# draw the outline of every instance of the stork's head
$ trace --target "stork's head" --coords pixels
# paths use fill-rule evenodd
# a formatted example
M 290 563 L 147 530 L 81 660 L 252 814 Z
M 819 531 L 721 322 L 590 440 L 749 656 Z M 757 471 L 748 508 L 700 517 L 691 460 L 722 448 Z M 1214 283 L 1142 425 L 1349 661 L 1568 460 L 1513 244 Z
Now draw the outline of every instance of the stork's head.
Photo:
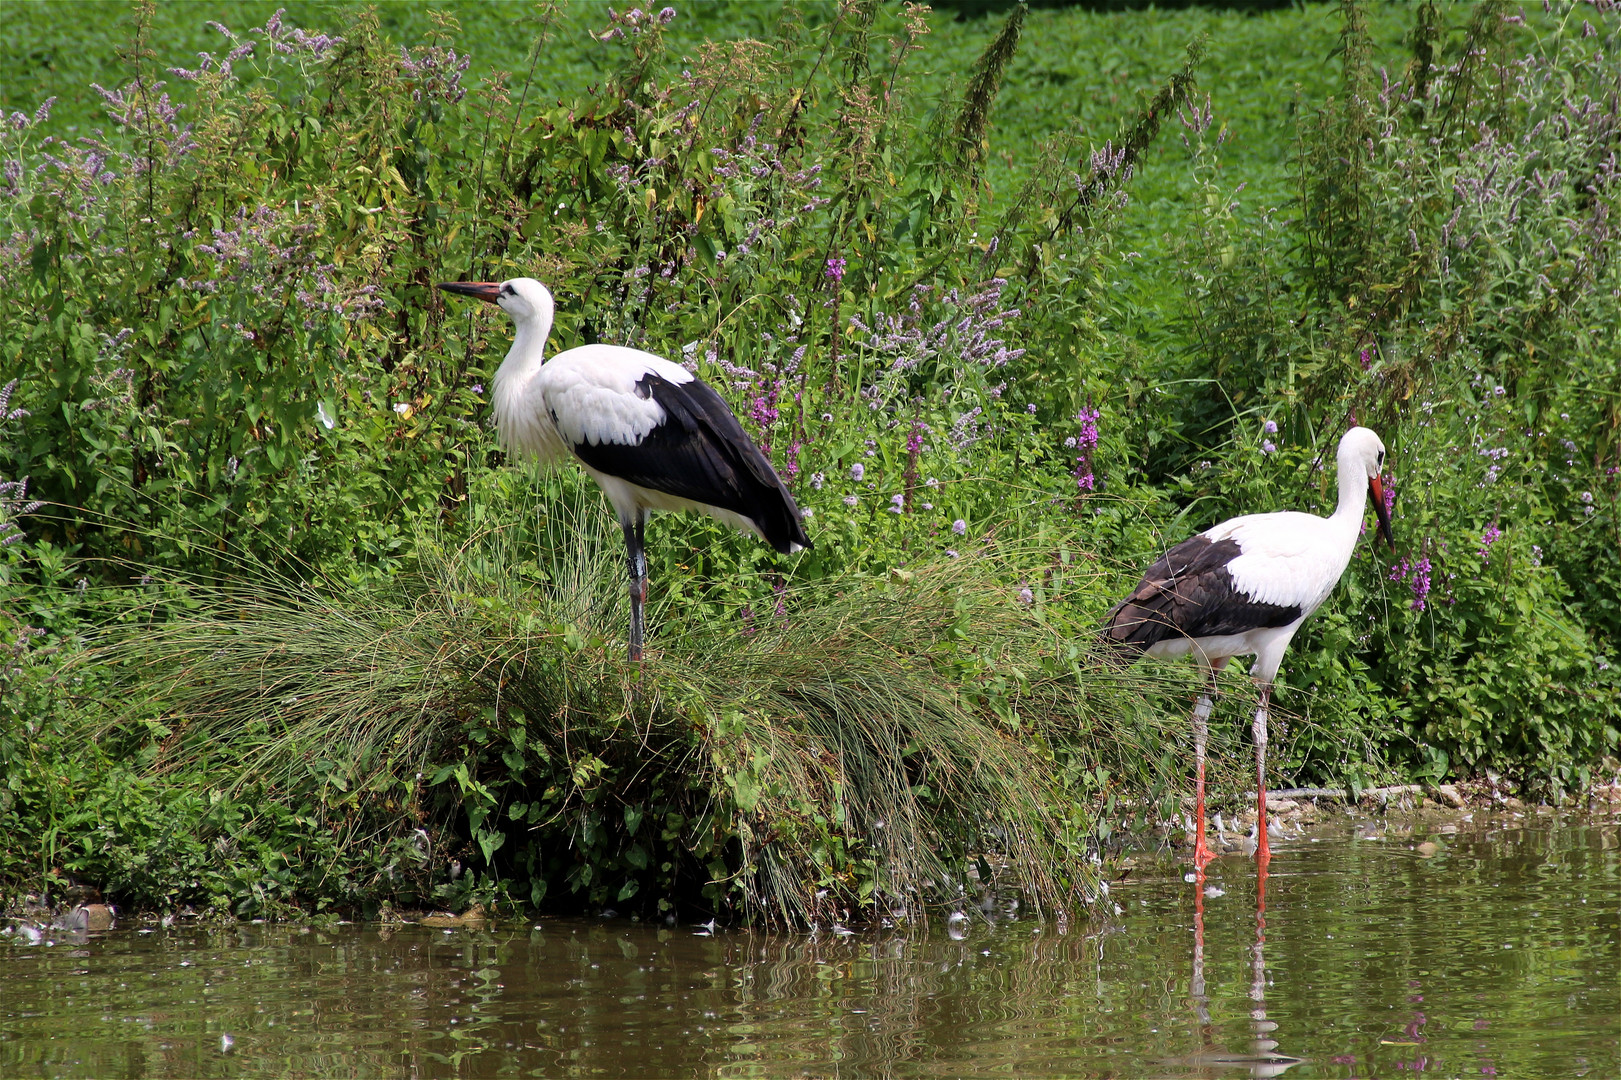
M 527 277 L 510 279 L 499 283 L 485 282 L 458 282 L 440 283 L 437 288 L 450 293 L 473 297 L 496 304 L 509 314 L 516 325 L 541 323 L 549 328 L 553 319 L 554 307 L 553 299 L 548 289 L 538 281 Z
M 1371 430 L 1364 427 L 1354 427 L 1343 436 L 1338 448 L 1337 457 L 1341 484 L 1364 482 L 1359 477 L 1365 478 L 1373 503 L 1381 535 L 1391 550 L 1395 547 L 1381 479 L 1386 457 L 1386 448 L 1378 436 Z

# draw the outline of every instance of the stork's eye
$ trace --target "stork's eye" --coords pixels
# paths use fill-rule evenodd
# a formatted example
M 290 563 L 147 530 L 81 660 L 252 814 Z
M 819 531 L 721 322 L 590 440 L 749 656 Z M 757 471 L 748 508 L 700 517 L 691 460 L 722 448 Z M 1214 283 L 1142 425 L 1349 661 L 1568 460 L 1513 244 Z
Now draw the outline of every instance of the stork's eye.
M 1384 461 L 1386 455 L 1384 450 L 1380 450 L 1378 454 L 1378 462 L 1382 465 Z
M 502 296 L 515 296 L 515 291 L 510 284 L 504 284 L 501 289 L 499 295 Z

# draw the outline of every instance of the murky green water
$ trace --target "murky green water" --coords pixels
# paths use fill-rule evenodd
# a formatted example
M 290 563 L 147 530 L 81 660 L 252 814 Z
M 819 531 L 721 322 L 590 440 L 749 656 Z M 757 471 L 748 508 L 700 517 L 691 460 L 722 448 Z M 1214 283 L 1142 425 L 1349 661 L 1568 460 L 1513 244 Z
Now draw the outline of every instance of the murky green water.
M 1621 1077 L 1621 827 L 1614 816 L 1565 822 L 1501 819 L 1464 824 L 1458 833 L 1402 835 L 1365 824 L 1278 845 L 1261 897 L 1252 860 L 1218 859 L 1200 889 L 1173 863 L 1145 863 L 1112 891 L 1123 912 L 1106 924 L 973 920 L 964 928 L 807 938 L 655 928 L 617 920 L 554 922 L 478 932 L 349 927 L 317 932 L 271 926 L 48 935 L 36 945 L 0 944 L 0 1076 L 494 1076 L 567 1075 L 958 1076 Z M 1427 838 L 1442 846 L 1427 859 L 1413 848 Z

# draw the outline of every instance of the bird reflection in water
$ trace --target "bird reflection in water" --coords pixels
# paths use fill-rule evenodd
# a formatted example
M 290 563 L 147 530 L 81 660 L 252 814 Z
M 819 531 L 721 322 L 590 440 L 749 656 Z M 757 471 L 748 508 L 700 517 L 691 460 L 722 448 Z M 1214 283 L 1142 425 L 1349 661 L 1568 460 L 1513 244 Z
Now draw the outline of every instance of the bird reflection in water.
M 1194 892 L 1194 948 L 1190 995 L 1198 1022 L 1202 1049 L 1194 1054 L 1170 1060 L 1165 1064 L 1187 1067 L 1197 1076 L 1221 1076 L 1244 1075 L 1258 1078 L 1277 1077 L 1305 1059 L 1278 1053 L 1278 1042 L 1273 1036 L 1278 1024 L 1268 1019 L 1265 1006 L 1266 972 L 1264 956 L 1265 934 L 1265 894 L 1268 872 L 1268 860 L 1262 858 L 1258 863 L 1255 941 L 1251 948 L 1251 980 L 1248 995 L 1250 1001 L 1251 1039 L 1248 1052 L 1233 1052 L 1218 1046 L 1216 1025 L 1212 1017 L 1204 970 L 1205 953 L 1204 906 L 1207 885 L 1204 866 L 1196 864 L 1193 874 Z

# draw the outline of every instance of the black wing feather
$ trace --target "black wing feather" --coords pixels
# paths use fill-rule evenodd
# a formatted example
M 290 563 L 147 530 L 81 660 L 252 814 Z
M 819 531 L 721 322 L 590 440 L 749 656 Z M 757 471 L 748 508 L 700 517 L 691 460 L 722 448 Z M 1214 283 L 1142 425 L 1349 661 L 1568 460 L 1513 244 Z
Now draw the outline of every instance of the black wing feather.
M 753 521 L 774 549 L 787 554 L 793 546 L 812 547 L 795 501 L 770 464 L 721 397 L 700 379 L 678 384 L 650 372 L 636 382 L 636 392 L 659 403 L 667 417 L 637 444 L 605 443 L 574 445 L 573 452 L 590 468 L 652 490 L 727 510 Z
M 1302 607 L 1256 602 L 1236 588 L 1227 565 L 1243 551 L 1235 540 L 1212 541 L 1200 534 L 1174 547 L 1150 567 L 1134 591 L 1110 612 L 1103 634 L 1105 642 L 1126 653 L 1139 653 L 1166 638 L 1201 638 L 1240 634 L 1255 629 L 1285 626 L 1302 617 Z

